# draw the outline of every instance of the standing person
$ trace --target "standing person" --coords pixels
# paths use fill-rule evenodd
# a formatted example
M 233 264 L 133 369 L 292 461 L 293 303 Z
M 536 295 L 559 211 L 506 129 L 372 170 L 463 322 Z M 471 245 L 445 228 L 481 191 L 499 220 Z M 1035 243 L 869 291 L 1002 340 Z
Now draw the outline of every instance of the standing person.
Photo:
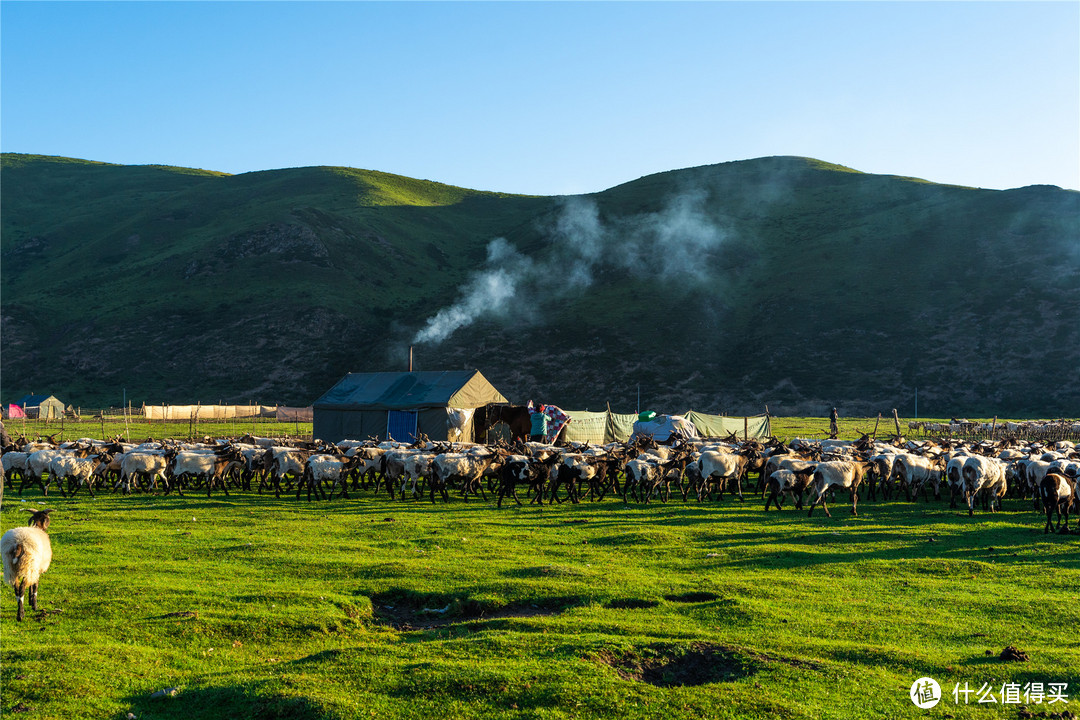
M 830 431 L 832 439 L 836 439 L 838 434 L 838 416 L 837 409 L 833 407 L 830 414 Z
M 548 418 L 546 414 L 546 407 L 541 404 L 536 411 L 532 413 L 531 420 L 530 441 L 535 442 L 542 443 L 546 441 Z

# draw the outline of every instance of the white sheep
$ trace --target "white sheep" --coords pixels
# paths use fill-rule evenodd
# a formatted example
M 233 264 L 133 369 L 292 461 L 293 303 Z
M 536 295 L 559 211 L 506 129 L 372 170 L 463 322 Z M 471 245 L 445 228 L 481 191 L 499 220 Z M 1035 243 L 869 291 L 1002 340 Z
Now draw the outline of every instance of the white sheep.
M 156 489 L 158 477 L 168 489 L 168 481 L 165 474 L 169 463 L 163 452 L 139 451 L 132 451 L 121 456 L 121 467 L 120 480 L 115 487 L 123 486 L 125 494 L 130 494 L 133 479 L 137 484 L 140 478 L 146 478 L 151 488 Z
M 94 455 L 84 458 L 64 455 L 55 457 L 51 460 L 48 467 L 50 476 L 54 479 L 59 487 L 63 488 L 66 481 L 73 496 L 78 491 L 79 487 L 86 486 L 89 493 L 93 496 L 93 476 L 95 471 L 100 463 L 99 456 Z
M 817 463 L 813 475 L 813 485 L 811 489 L 817 493 L 810 506 L 808 516 L 812 516 L 814 508 L 820 503 L 827 516 L 832 517 L 825 502 L 826 493 L 830 488 L 838 487 L 850 490 L 852 499 L 852 514 L 857 516 L 858 488 L 869 467 L 869 463 L 858 461 L 829 461 Z
M 964 481 L 964 495 L 968 504 L 969 516 L 973 515 L 975 495 L 982 493 L 984 500 L 984 507 L 989 499 L 989 508 L 992 513 L 1001 508 L 1001 500 L 1007 491 L 1007 484 L 1005 470 L 1005 464 L 996 459 L 979 456 L 971 456 L 965 462 L 962 469 L 962 474 Z
M 37 593 L 40 576 L 49 568 L 52 556 L 50 539 L 47 530 L 50 523 L 51 509 L 41 510 L 26 509 L 32 514 L 27 527 L 14 528 L 6 531 L 0 540 L 0 555 L 2 555 L 4 582 L 12 586 L 18 599 L 17 621 L 24 620 L 24 595 L 28 589 L 31 608 L 37 611 Z

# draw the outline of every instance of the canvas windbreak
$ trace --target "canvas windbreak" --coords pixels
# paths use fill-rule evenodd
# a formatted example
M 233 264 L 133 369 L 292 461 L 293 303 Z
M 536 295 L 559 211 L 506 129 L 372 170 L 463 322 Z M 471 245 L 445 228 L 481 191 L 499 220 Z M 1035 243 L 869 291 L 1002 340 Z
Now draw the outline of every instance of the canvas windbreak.
M 634 433 L 634 427 L 639 418 L 638 414 L 620 414 L 607 412 L 566 411 L 571 419 L 561 437 L 568 442 L 588 442 L 595 445 L 628 441 Z M 696 430 L 695 435 L 700 437 L 719 438 L 729 437 L 733 432 L 738 439 L 767 438 L 772 434 L 768 415 L 744 417 L 740 416 L 733 417 L 707 414 L 691 411 L 683 416 Z M 666 439 L 669 433 L 664 433 L 660 439 Z
M 593 445 L 602 445 L 613 441 L 608 435 L 608 412 L 565 411 L 570 420 L 563 433 L 563 439 L 568 442 L 578 442 L 583 443 L 587 442 Z
M 734 433 L 738 439 L 747 439 L 754 438 L 763 439 L 771 436 L 771 429 L 768 415 L 762 415 L 746 417 L 734 417 L 704 414 L 692 411 L 686 414 L 686 418 L 697 428 L 698 434 L 704 437 L 715 437 L 722 438 L 727 437 Z
M 233 405 L 144 405 L 142 409 L 144 417 L 150 420 L 172 420 L 249 418 L 253 417 L 270 418 L 277 418 L 278 410 L 277 406 L 249 405 L 245 406 Z

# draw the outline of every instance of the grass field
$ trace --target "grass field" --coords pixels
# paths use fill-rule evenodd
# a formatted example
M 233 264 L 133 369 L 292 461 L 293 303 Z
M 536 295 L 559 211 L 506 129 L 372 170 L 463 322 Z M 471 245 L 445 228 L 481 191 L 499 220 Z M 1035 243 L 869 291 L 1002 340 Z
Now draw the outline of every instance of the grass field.
M 1032 712 L 1078 707 L 1080 686 L 1080 536 L 1045 535 L 1029 503 L 1007 499 L 1004 512 L 969 517 L 940 503 L 860 503 L 860 517 L 851 517 L 839 496 L 832 518 L 788 510 L 764 513 L 760 501 L 624 506 L 621 501 L 496 509 L 493 502 L 402 502 L 369 495 L 313 504 L 250 494 L 226 498 L 129 496 L 51 498 L 54 563 L 41 583 L 40 610 L 18 624 L 10 588 L 0 598 L 0 714 L 29 718 L 314 718 L 773 718 L 1018 717 L 1019 705 L 999 702 L 1002 683 L 1068 683 L 1069 705 L 1027 704 Z M 918 710 L 907 697 L 911 684 L 923 675 L 937 679 L 945 696 L 934 710 Z M 37 494 L 20 498 L 9 489 L 0 516 L 4 529 L 26 522 L 21 509 L 44 504 Z M 956 683 L 976 691 L 988 682 L 998 704 L 955 703 Z M 996 657 L 1007 644 L 1027 652 L 1030 662 L 1001 662 Z M 151 697 L 166 688 L 179 688 L 174 698 Z

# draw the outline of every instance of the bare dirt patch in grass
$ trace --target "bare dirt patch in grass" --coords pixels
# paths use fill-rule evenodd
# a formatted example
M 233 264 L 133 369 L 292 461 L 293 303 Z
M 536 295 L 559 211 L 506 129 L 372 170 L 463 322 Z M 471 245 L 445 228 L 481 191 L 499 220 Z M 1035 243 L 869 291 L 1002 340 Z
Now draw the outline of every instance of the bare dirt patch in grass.
M 477 624 L 487 620 L 536 617 L 558 614 L 568 608 L 582 604 L 579 597 L 552 597 L 540 598 L 533 601 L 500 604 L 468 597 L 439 594 L 424 594 L 402 589 L 393 589 L 370 595 L 376 621 L 402 631 L 435 629 L 461 623 L 468 623 L 475 628 Z
M 602 652 L 595 659 L 613 668 L 623 679 L 647 683 L 659 687 L 694 686 L 720 682 L 730 682 L 752 674 L 757 670 L 746 656 L 734 649 L 722 645 L 707 643 L 694 643 L 687 645 L 665 644 L 653 644 L 636 651 L 632 650 L 620 653 Z

